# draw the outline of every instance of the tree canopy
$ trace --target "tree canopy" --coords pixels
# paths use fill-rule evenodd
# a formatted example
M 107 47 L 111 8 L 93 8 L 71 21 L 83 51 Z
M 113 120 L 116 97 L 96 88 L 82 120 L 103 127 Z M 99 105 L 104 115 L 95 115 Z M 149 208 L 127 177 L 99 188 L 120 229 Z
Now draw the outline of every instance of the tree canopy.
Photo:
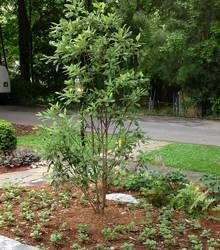
M 125 27 L 130 27 L 134 38 L 138 36 L 142 45 L 141 52 L 134 60 L 134 65 L 131 64 L 134 69 L 141 69 L 150 79 L 152 88 L 157 88 L 165 91 L 168 96 L 172 97 L 171 91 L 176 92 L 181 91 L 190 99 L 193 104 L 203 107 L 203 114 L 220 113 L 220 87 L 219 83 L 220 79 L 220 4 L 218 0 L 169 0 L 165 1 L 139 0 L 104 0 L 99 2 L 108 4 L 114 7 L 115 13 L 121 17 Z M 51 61 L 46 63 L 47 57 L 54 54 L 54 48 L 51 43 L 51 28 L 53 24 L 65 19 L 64 7 L 67 3 L 70 10 L 77 8 L 75 2 L 60 0 L 41 1 L 33 0 L 3 0 L 0 7 L 1 47 L 0 53 L 1 61 L 5 58 L 12 77 L 21 85 L 19 78 L 23 78 L 31 82 L 32 97 L 54 95 L 55 91 L 62 89 L 67 78 L 65 69 L 60 66 L 58 72 Z M 74 48 L 75 54 L 79 53 L 83 64 L 88 64 L 82 52 L 83 43 L 86 37 L 80 37 Z M 94 9 L 93 0 L 86 0 L 84 5 L 90 13 Z M 75 27 L 68 31 L 74 34 L 84 27 L 82 23 Z M 105 37 L 101 37 L 103 31 L 100 31 L 100 43 L 105 43 Z M 69 49 L 68 40 L 62 49 Z M 111 53 L 117 53 L 113 48 Z M 111 21 L 110 16 L 106 22 Z M 101 61 L 102 57 L 97 53 Z M 91 78 L 93 73 L 91 68 Z

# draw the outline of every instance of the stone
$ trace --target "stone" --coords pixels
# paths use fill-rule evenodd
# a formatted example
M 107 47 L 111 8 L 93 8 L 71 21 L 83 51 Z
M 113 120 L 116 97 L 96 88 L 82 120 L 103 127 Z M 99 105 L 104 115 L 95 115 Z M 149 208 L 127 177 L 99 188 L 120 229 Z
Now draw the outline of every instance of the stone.
M 45 160 L 41 160 L 36 162 L 35 162 L 31 165 L 31 169 L 32 167 L 33 169 L 47 167 L 48 169 L 49 163 L 49 162 Z
M 21 243 L 12 239 L 8 238 L 4 236 L 0 236 L 0 249 L 3 250 L 39 250 L 38 248 L 34 247 L 24 244 Z
M 42 178 L 38 178 L 40 179 L 31 180 L 30 183 L 31 184 L 35 185 L 44 183 L 46 181 Z
M 131 195 L 120 193 L 110 193 L 112 194 L 107 194 L 106 197 L 107 200 L 114 201 L 122 203 L 126 203 L 135 204 L 135 205 L 139 204 L 139 202 L 136 198 Z

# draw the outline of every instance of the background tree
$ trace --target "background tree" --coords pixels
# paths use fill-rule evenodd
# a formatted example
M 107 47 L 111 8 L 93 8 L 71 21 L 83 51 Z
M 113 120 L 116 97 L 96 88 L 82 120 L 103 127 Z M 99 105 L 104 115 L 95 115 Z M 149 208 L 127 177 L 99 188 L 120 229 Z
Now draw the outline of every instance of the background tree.
M 217 116 L 220 112 L 219 87 L 219 37 L 219 17 L 220 9 L 218 0 L 171 0 L 163 1 L 159 0 L 155 1 L 151 0 L 121 0 L 115 1 L 111 0 L 106 2 L 112 6 L 117 6 L 117 13 L 122 17 L 124 24 L 130 26 L 134 37 L 141 33 L 140 40 L 143 46 L 138 57 L 134 59 L 143 72 L 147 73 L 151 79 L 151 98 L 159 101 L 172 102 L 173 95 L 176 96 L 178 91 L 182 91 L 187 98 L 186 105 L 201 106 L 204 115 L 215 113 Z M 56 23 L 64 16 L 63 11 L 66 0 L 53 0 L 47 1 L 27 0 L 2 0 L 0 8 L 0 21 L 3 32 L 5 44 L 5 52 L 12 80 L 14 94 L 19 94 L 13 98 L 18 101 L 19 97 L 27 92 L 28 96 L 32 95 L 35 102 L 43 102 L 49 96 L 62 89 L 65 78 L 63 70 L 60 67 L 58 72 L 51 64 L 45 64 L 45 56 L 53 55 L 54 51 L 49 42 L 50 40 L 49 33 L 52 23 Z M 26 23 L 26 29 L 29 25 L 30 32 L 22 32 L 21 36 L 25 34 L 26 38 L 24 42 L 26 50 L 29 46 L 29 56 L 24 60 L 29 60 L 31 77 L 33 84 L 30 89 L 25 86 L 19 90 L 26 83 L 19 79 L 20 72 L 17 67 L 19 59 L 19 54 L 23 54 L 19 48 L 19 39 L 18 35 L 19 25 L 17 16 L 18 10 L 18 3 L 26 7 Z M 92 0 L 87 0 L 84 5 L 88 11 L 92 11 Z
M 26 0 L 17 0 L 18 16 L 19 37 L 19 47 L 20 65 L 21 77 L 26 81 L 30 81 L 31 63 L 31 43 L 30 36 L 31 38 L 30 31 L 30 24 L 28 19 L 27 8 L 25 1 Z
M 204 114 L 208 113 L 212 107 L 210 100 L 214 99 L 218 102 L 219 91 L 218 84 L 220 75 L 217 69 L 219 66 L 219 14 L 220 12 L 219 1 L 213 0 L 209 1 L 205 0 L 162 1 L 135 1 L 127 0 L 125 1 L 119 1 L 121 7 L 119 10 L 123 18 L 125 23 L 130 23 L 135 32 L 141 31 L 141 40 L 144 44 L 140 58 L 143 71 L 148 73 L 151 77 L 151 86 L 157 85 L 157 89 L 161 89 L 166 92 L 164 88 L 170 86 L 176 91 L 182 90 L 192 101 L 195 105 L 204 106 L 203 110 Z

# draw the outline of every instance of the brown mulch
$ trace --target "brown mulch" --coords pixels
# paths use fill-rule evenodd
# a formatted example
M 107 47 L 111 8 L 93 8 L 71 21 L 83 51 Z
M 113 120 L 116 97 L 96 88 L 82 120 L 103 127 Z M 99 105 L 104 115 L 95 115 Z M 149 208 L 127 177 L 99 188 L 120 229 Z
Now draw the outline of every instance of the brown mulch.
M 36 131 L 36 128 L 34 126 L 28 125 L 17 124 L 13 124 L 14 127 L 16 131 L 16 135 L 19 136 L 27 135 L 31 134 Z
M 31 167 L 29 166 L 20 166 L 16 167 L 12 167 L 14 168 L 6 167 L 0 167 L 0 176 L 1 174 L 10 173 L 24 171 L 31 169 Z
M 119 238 L 114 241 L 107 243 L 108 247 L 113 246 L 115 250 L 120 249 L 120 245 L 124 242 L 134 242 L 136 250 L 142 250 L 147 249 L 140 242 L 137 236 L 140 232 L 146 219 L 144 210 L 139 208 L 133 209 L 129 209 L 127 206 L 118 204 L 113 202 L 107 202 L 107 206 L 105 215 L 99 215 L 95 214 L 92 208 L 88 206 L 84 206 L 79 202 L 81 193 L 76 189 L 69 189 L 73 192 L 73 197 L 70 202 L 70 207 L 64 208 L 58 205 L 53 212 L 49 222 L 43 227 L 43 234 L 40 242 L 32 239 L 30 236 L 31 226 L 40 222 L 36 221 L 32 223 L 25 222 L 20 213 L 20 204 L 23 199 L 28 196 L 27 192 L 31 190 L 39 191 L 44 190 L 50 192 L 59 205 L 58 193 L 62 190 L 55 190 L 45 184 L 25 189 L 19 195 L 19 199 L 11 200 L 11 204 L 13 204 L 13 212 L 16 217 L 16 221 L 9 226 L 4 228 L 0 228 L 0 234 L 13 238 L 14 238 L 19 235 L 28 243 L 35 246 L 41 242 L 45 244 L 48 250 L 71 250 L 70 246 L 73 242 L 77 242 L 78 232 L 77 225 L 81 224 L 85 224 L 89 226 L 91 233 L 89 241 L 84 244 L 81 242 L 87 250 L 94 250 L 97 243 L 105 243 L 101 231 L 102 229 L 108 227 L 113 227 L 119 224 L 128 225 L 132 220 L 136 225 L 136 230 L 132 232 L 119 235 Z M 178 246 L 166 248 L 163 246 L 161 237 L 159 235 L 155 238 L 157 241 L 157 249 L 165 250 L 182 249 L 175 247 L 185 246 L 190 247 L 187 238 L 189 234 L 195 234 L 199 236 L 199 230 L 190 230 L 187 225 L 187 233 L 180 235 L 177 232 L 178 242 Z M 220 223 L 207 218 L 200 221 L 204 229 L 210 229 L 212 234 L 217 238 L 220 230 Z M 60 245 L 54 246 L 50 241 L 50 236 L 52 232 L 57 231 L 64 222 L 66 223 L 66 228 L 63 232 L 64 237 Z M 153 222 L 152 227 L 157 227 L 158 222 L 159 210 L 154 207 L 152 215 Z M 173 216 L 175 217 L 174 223 L 180 219 L 186 218 L 185 215 L 177 211 Z M 18 234 L 13 230 L 17 224 L 19 228 Z M 208 249 L 204 242 L 204 250 Z M 3 192 L 0 188 L 0 197 Z M 35 214 L 41 211 L 36 209 Z M 0 213 L 2 209 L 2 207 L 0 203 Z
M 101 231 L 103 228 L 117 226 L 115 225 L 122 224 L 126 225 L 133 221 L 134 221 L 136 225 L 142 224 L 144 220 L 144 211 L 141 209 L 129 210 L 126 206 L 117 204 L 109 201 L 104 215 L 97 215 L 90 206 L 82 206 L 79 201 L 81 193 L 76 190 L 72 190 L 74 194 L 69 207 L 67 208 L 62 208 L 59 206 L 54 210 L 49 222 L 45 226 L 43 230 L 43 236 L 40 242 L 33 240 L 30 236 L 31 226 L 36 223 L 24 223 L 24 218 L 21 217 L 20 210 L 20 203 L 27 195 L 27 191 L 34 190 L 36 191 L 45 190 L 49 191 L 57 201 L 57 192 L 50 187 L 46 186 L 36 186 L 24 189 L 23 188 L 23 193 L 19 194 L 19 201 L 10 201 L 13 206 L 13 212 L 16 218 L 16 223 L 4 228 L 0 228 L 0 234 L 12 238 L 16 238 L 16 233 L 12 232 L 16 225 L 22 225 L 19 230 L 19 234 L 25 241 L 27 243 L 35 246 L 41 242 L 47 246 L 49 250 L 70 250 L 71 243 L 78 241 L 78 232 L 77 225 L 81 224 L 85 224 L 89 226 L 91 234 L 89 241 L 85 243 L 86 245 L 86 249 L 95 249 L 95 245 L 104 241 Z M 55 246 L 50 242 L 50 236 L 53 231 L 58 231 L 62 223 L 67 223 L 67 228 L 64 233 L 65 237 L 62 241 L 61 245 Z M 121 243 L 124 239 L 109 244 L 113 245 Z M 139 250 L 146 249 L 139 245 L 137 249 Z M 0 214 L 2 210 L 2 207 L 0 203 Z M 0 188 L 0 197 L 3 192 Z M 35 211 L 36 215 L 39 211 L 39 210 Z

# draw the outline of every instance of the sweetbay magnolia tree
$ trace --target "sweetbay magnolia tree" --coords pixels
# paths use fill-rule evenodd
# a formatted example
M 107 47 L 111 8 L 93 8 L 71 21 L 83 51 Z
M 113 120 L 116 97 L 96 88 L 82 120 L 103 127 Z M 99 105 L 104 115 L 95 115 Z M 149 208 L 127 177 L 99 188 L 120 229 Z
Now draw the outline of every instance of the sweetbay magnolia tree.
M 52 28 L 52 43 L 55 48 L 55 53 L 52 59 L 56 65 L 62 65 L 69 79 L 66 83 L 66 87 L 60 95 L 60 103 L 50 108 L 42 117 L 53 120 L 53 125 L 46 129 L 49 134 L 45 147 L 45 157 L 51 162 L 52 178 L 54 182 L 70 181 L 84 192 L 87 199 L 96 212 L 103 213 L 106 205 L 106 196 L 109 186 L 109 179 L 115 167 L 123 166 L 133 146 L 140 139 L 141 135 L 134 113 L 143 94 L 149 81 L 137 69 L 137 60 L 140 46 L 138 43 L 139 37 L 133 38 L 129 28 L 124 26 L 116 11 L 117 5 L 114 1 L 108 3 L 100 1 L 94 1 L 92 10 L 88 11 L 83 0 L 71 0 L 66 4 L 65 17 Z M 77 102 L 81 104 L 79 119 L 72 119 L 66 112 L 64 108 Z

